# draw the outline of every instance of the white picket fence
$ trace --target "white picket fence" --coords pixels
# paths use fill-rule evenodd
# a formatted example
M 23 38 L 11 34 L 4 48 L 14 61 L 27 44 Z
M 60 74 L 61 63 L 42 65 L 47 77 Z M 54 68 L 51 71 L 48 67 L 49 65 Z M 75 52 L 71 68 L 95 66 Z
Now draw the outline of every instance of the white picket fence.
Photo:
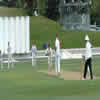
M 77 49 L 73 48 L 75 49 L 61 49 L 61 59 L 81 59 L 85 52 L 85 48 L 75 48 Z M 45 55 L 45 50 L 38 50 L 37 53 L 37 58 L 36 56 L 37 60 L 39 58 L 43 59 L 41 58 L 47 58 L 49 57 Z M 100 54 L 100 48 L 94 48 L 92 49 L 93 55 L 94 56 L 99 56 Z M 30 52 L 29 55 L 24 56 L 23 58 L 26 59 L 24 58 L 28 59 L 31 59 L 32 57 Z M 53 49 L 54 53 L 53 51 L 53 57 L 55 57 L 55 52 Z M 21 59 L 22 59 L 22 58 L 21 57 Z
M 84 54 L 85 50 L 85 48 L 77 48 L 75 49 L 61 49 L 61 60 L 76 59 L 82 59 L 82 55 Z M 29 53 L 20 55 L 14 55 L 13 58 L 14 60 L 12 61 L 17 63 L 18 62 L 24 63 L 22 62 L 27 62 L 32 61 L 32 59 L 31 50 Z M 45 62 L 46 60 L 47 62 L 48 56 L 45 55 L 45 50 L 38 50 L 37 53 L 37 57 L 36 55 L 37 60 Z M 100 56 L 100 48 L 94 48 L 92 49 L 93 55 L 94 56 Z M 3 63 L 8 63 L 8 56 L 7 55 L 3 55 L 2 57 Z M 53 57 L 53 61 L 55 58 L 55 52 L 54 50 Z
M 85 48 L 75 48 L 77 49 L 73 48 L 75 49 L 63 49 L 61 50 L 62 58 L 63 59 L 81 59 L 82 57 L 85 53 Z M 100 54 L 100 48 L 92 48 L 93 57 L 94 56 L 99 56 Z

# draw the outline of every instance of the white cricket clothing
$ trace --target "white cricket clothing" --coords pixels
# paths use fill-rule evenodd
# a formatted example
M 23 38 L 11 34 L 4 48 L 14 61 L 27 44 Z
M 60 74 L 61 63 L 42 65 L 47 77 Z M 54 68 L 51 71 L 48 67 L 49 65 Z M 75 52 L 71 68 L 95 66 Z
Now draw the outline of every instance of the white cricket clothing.
M 36 45 L 33 45 L 32 48 L 32 53 L 35 53 L 36 55 L 37 49 Z
M 45 52 L 45 54 L 50 55 L 50 56 L 54 54 L 53 53 L 52 48 L 47 48 Z
M 55 63 L 55 70 L 56 72 L 60 72 L 60 41 L 56 38 L 55 44 L 56 50 Z
M 7 50 L 10 55 L 11 53 L 11 47 L 9 45 Z
M 53 52 L 52 48 L 47 48 L 45 52 L 48 56 L 48 64 L 51 64 L 52 66 L 52 60 Z
M 12 50 L 11 52 L 12 49 L 10 45 L 9 45 L 7 50 L 8 52 L 8 70 L 10 67 L 10 63 L 12 67 L 14 67 L 13 60 Z
M 92 57 L 92 46 L 90 42 L 88 41 L 86 42 L 85 55 L 85 60 L 86 60 Z
M 60 72 L 60 56 L 58 55 L 56 55 L 55 60 L 56 61 L 55 64 L 55 70 L 56 72 Z
M 56 51 L 56 55 L 60 55 L 60 42 L 57 38 L 55 42 Z
M 36 65 L 36 57 L 37 49 L 36 45 L 32 45 L 32 66 Z

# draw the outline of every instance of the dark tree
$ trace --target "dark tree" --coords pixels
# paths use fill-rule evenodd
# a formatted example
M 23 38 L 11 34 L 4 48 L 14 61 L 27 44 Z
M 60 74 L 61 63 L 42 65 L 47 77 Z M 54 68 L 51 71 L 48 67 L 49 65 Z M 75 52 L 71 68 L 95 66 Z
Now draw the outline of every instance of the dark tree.
M 59 15 L 58 10 L 58 8 L 59 0 L 48 0 L 47 5 L 46 14 L 48 17 L 49 18 L 56 20 Z

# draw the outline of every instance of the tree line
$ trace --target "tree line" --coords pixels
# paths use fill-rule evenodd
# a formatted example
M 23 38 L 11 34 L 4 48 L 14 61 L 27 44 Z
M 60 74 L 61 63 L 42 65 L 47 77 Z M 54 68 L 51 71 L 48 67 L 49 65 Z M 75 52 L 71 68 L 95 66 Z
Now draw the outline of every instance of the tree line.
M 60 0 L 2 0 L 2 3 L 1 4 L 6 6 L 9 7 L 24 8 L 27 12 L 29 15 L 33 15 L 34 10 L 39 9 L 40 13 L 43 15 L 47 16 L 49 18 L 56 20 L 59 15 L 58 9 L 59 1 Z M 97 23 L 95 24 L 100 25 L 100 12 L 99 14 L 100 10 L 99 12 L 100 8 L 100 0 L 92 0 L 93 3 L 90 11 L 91 15 L 91 22 L 92 24 Z

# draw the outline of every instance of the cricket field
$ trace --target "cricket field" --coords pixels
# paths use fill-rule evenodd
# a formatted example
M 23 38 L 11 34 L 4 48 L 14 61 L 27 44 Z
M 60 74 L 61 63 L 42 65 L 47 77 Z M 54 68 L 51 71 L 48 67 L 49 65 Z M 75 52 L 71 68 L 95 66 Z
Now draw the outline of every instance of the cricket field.
M 62 71 L 60 76 L 57 76 L 55 72 L 54 73 L 55 66 L 53 63 L 53 71 L 48 73 L 48 67 L 47 60 L 42 60 L 38 59 L 37 61 L 37 65 L 33 67 L 32 68 L 31 61 L 32 60 L 30 60 L 26 62 L 20 62 L 15 64 L 14 67 L 14 68 L 7 69 L 7 64 L 4 64 L 4 68 L 0 73 L 0 100 L 28 100 L 36 98 L 36 100 L 38 99 L 45 100 L 53 99 L 56 100 L 61 100 L 62 95 L 63 96 L 62 100 L 66 100 L 66 96 L 88 96 L 88 98 L 91 98 L 91 100 L 94 99 L 89 96 L 98 96 L 99 96 L 100 92 L 100 66 L 99 68 L 100 62 L 100 58 L 99 56 L 93 58 L 93 70 L 95 79 L 93 80 L 80 80 L 80 67 L 84 67 L 82 65 L 82 61 L 80 60 L 62 60 L 61 63 L 61 71 Z M 57 96 L 55 97 L 50 97 L 50 98 L 47 96 Z M 77 98 L 78 100 L 81 98 Z M 86 76 L 89 77 L 89 76 L 90 75 Z

